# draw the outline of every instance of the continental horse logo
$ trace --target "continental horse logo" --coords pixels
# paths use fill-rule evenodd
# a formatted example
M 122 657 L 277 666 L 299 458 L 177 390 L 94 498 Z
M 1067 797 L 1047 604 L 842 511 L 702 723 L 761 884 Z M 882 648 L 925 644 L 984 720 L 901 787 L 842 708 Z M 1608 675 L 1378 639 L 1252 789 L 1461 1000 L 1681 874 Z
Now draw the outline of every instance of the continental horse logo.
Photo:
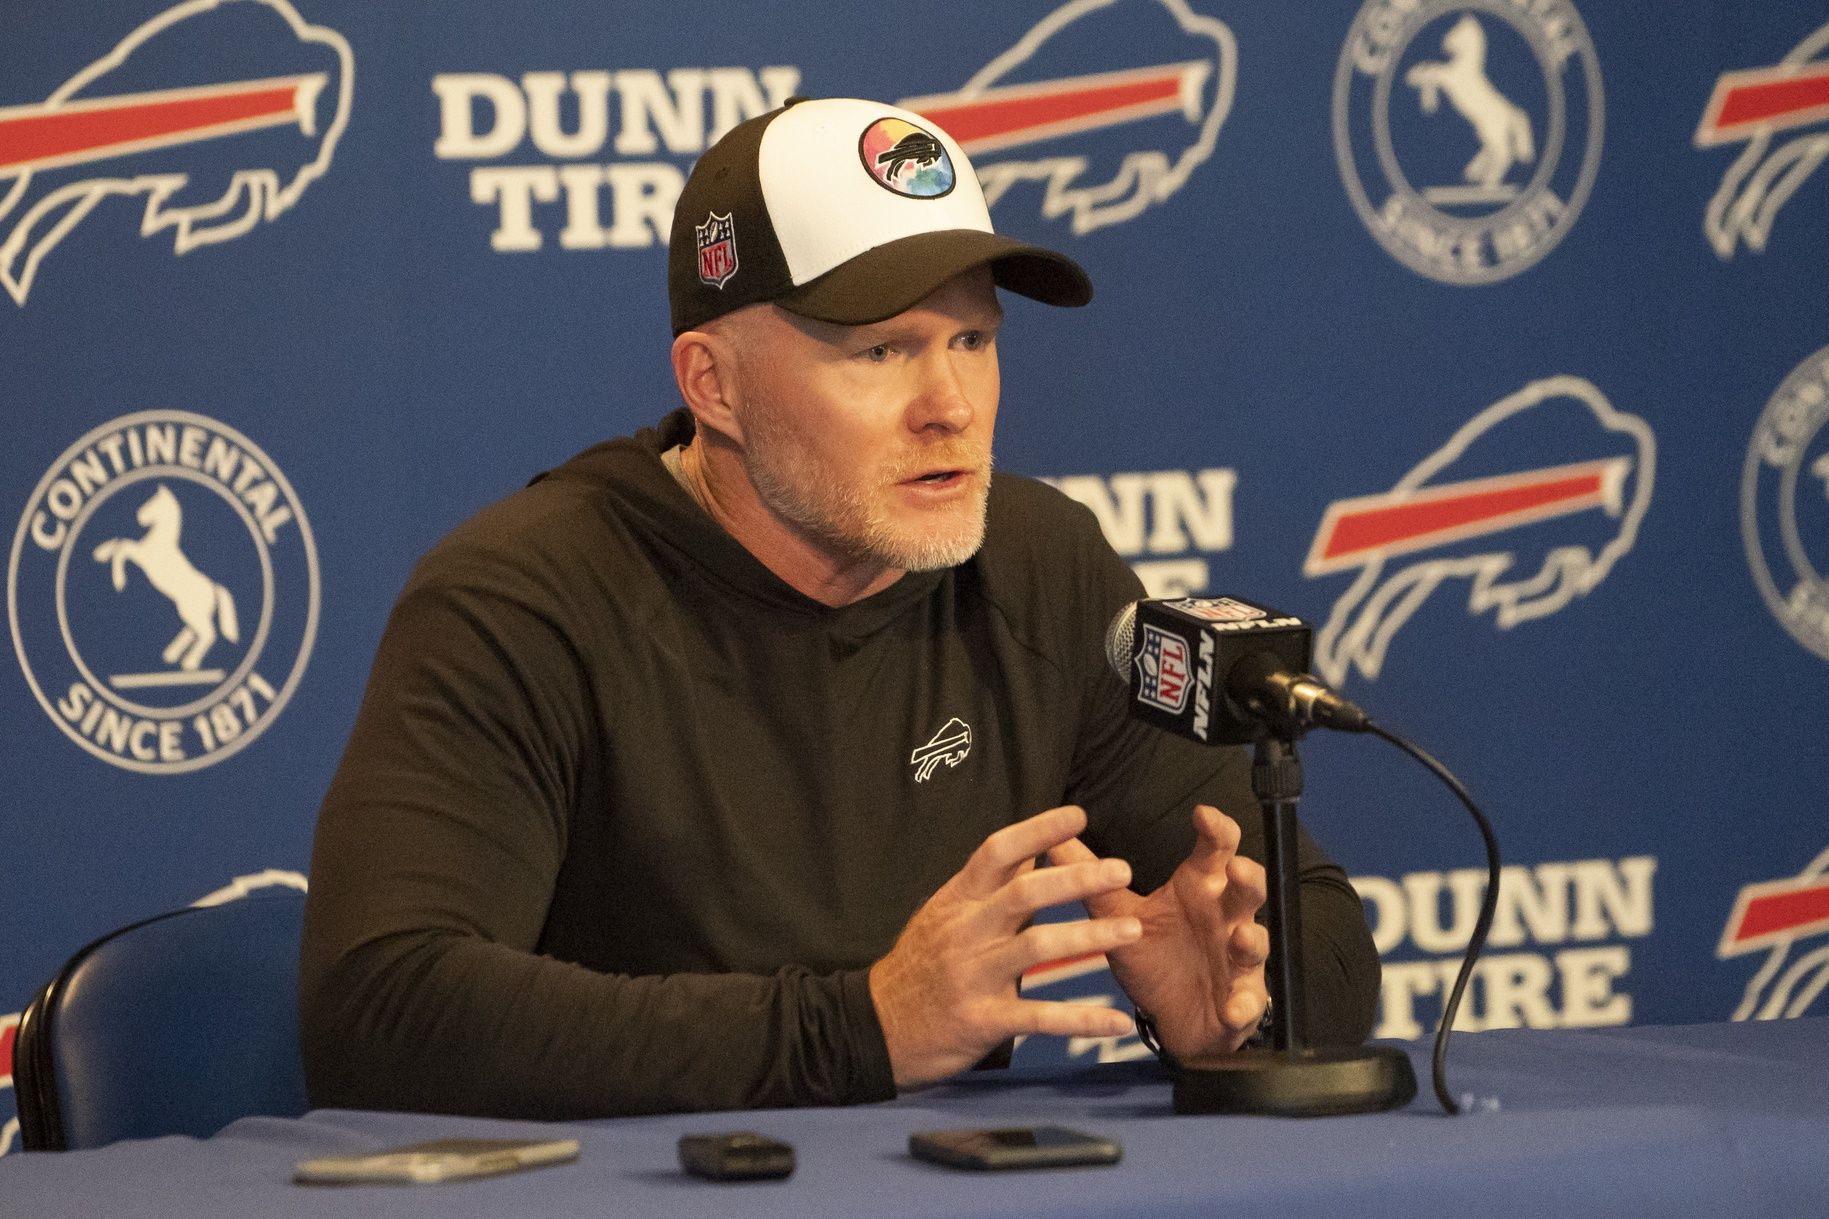
M 219 636 L 234 644 L 240 637 L 234 600 L 228 589 L 203 574 L 180 549 L 182 507 L 168 487 L 161 485 L 137 512 L 136 520 L 148 530 L 140 540 L 112 538 L 95 547 L 93 559 L 110 565 L 114 591 L 121 592 L 127 587 L 126 563 L 136 563 L 154 588 L 172 602 L 183 626 L 161 655 L 164 662 L 194 673 Z
M 1392 257 L 1422 276 L 1459 285 L 1489 284 L 1523 272 L 1554 249 L 1575 223 L 1596 180 L 1605 126 L 1602 81 L 1594 45 L 1572 0 L 1506 4 L 1466 0 L 1364 0 L 1343 45 L 1334 80 L 1333 129 L 1336 160 L 1349 199 L 1370 234 Z
M 32 693 L 55 727 L 83 750 L 112 765 L 143 774 L 183 774 L 225 760 L 260 737 L 282 711 L 303 677 L 316 633 L 320 578 L 312 532 L 297 494 L 275 462 L 248 437 L 218 421 L 193 412 L 159 409 L 122 416 L 92 429 L 51 463 L 21 512 L 8 565 L 7 608 L 16 656 Z
M 1444 62 L 1421 62 L 1407 69 L 1405 83 L 1417 90 L 1424 114 L 1436 113 L 1441 95 L 1446 95 L 1455 111 L 1472 126 L 1480 146 L 1462 175 L 1484 198 L 1515 198 L 1518 188 L 1503 185 L 1514 164 L 1531 162 L 1535 154 L 1529 115 L 1505 97 L 1494 85 L 1486 72 L 1487 36 L 1477 19 L 1468 13 L 1445 34 L 1442 45 L 1449 58 Z

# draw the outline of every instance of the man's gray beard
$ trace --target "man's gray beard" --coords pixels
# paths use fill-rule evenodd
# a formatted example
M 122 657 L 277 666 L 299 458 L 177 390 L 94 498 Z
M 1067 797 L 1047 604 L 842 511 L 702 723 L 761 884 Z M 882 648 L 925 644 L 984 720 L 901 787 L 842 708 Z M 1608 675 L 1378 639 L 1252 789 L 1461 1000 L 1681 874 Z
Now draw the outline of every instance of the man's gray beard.
M 972 526 L 949 537 L 903 537 L 892 523 L 873 513 L 868 502 L 853 484 L 835 485 L 807 466 L 796 472 L 791 466 L 803 465 L 796 457 L 785 471 L 775 460 L 776 454 L 789 448 L 787 431 L 776 426 L 772 413 L 765 410 L 750 419 L 750 445 L 744 462 L 747 475 L 764 505 L 813 543 L 855 561 L 873 561 L 887 567 L 912 572 L 934 571 L 957 566 L 972 557 L 983 543 L 988 495 L 988 480 L 979 488 Z

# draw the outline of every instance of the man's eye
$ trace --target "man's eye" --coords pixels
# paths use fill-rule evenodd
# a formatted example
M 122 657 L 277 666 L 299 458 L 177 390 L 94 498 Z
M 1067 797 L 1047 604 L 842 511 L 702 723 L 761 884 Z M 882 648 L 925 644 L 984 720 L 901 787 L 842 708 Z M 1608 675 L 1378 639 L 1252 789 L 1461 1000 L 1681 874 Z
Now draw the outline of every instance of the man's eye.
M 973 330 L 960 335 L 956 343 L 963 349 L 969 351 L 978 351 L 988 346 L 991 340 L 989 335 L 982 331 Z
M 889 357 L 892 350 L 887 344 L 878 344 L 860 353 L 865 360 L 874 363 L 884 363 Z

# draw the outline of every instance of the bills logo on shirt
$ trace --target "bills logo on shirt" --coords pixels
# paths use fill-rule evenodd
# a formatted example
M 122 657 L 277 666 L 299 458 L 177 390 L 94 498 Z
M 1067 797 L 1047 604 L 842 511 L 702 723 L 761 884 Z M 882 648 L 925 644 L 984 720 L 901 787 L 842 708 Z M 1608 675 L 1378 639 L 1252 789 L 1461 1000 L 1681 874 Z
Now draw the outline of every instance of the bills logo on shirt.
M 1133 662 L 1139 674 L 1135 693 L 1138 701 L 1171 714 L 1180 714 L 1187 707 L 1192 677 L 1191 656 L 1187 640 L 1145 623 L 1142 629 L 1141 645 Z
M 46 256 L 109 199 L 142 200 L 138 228 L 143 238 L 169 232 L 175 253 L 236 239 L 295 206 L 309 185 L 325 174 L 348 119 L 353 89 L 353 57 L 341 33 L 306 23 L 287 0 L 189 0 L 138 26 L 111 50 L 54 89 L 46 100 L 0 106 L 0 280 L 18 305 L 24 306 Z
M 731 215 L 711 213 L 704 222 L 695 226 L 698 256 L 699 276 L 702 282 L 721 289 L 736 272 L 739 266 L 736 248 L 734 225 Z
M 923 745 L 912 752 L 910 764 L 915 767 L 915 781 L 919 783 L 927 781 L 942 763 L 951 768 L 957 768 L 969 755 L 972 744 L 972 734 L 969 724 L 954 716 Z
M 1829 155 L 1829 23 L 1807 37 L 1776 65 L 1726 72 L 1718 78 L 1693 139 L 1698 149 L 1745 142 L 1746 147 L 1728 170 L 1705 212 L 1705 235 L 1720 258 L 1731 259 L 1740 243 L 1756 252 L 1764 250 L 1779 211 Z

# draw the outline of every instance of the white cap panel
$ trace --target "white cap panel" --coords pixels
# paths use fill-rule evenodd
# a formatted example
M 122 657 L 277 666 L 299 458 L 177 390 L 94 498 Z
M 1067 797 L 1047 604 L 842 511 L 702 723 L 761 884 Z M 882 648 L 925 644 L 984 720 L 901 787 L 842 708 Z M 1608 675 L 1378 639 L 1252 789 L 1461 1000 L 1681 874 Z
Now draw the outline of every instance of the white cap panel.
M 775 234 L 795 286 L 803 285 L 869 249 L 915 234 L 953 229 L 993 230 L 980 184 L 961 147 L 936 125 L 908 111 L 880 103 L 851 99 L 823 99 L 791 106 L 767 125 L 758 150 L 758 178 Z M 812 197 L 818 206 L 796 206 L 792 201 Z M 870 160 L 893 186 L 873 175 Z M 950 186 L 942 193 L 920 194 L 939 190 L 950 174 Z M 861 150 L 868 132 L 871 149 Z M 938 150 L 923 135 L 938 139 Z M 895 147 L 898 135 L 908 143 Z

